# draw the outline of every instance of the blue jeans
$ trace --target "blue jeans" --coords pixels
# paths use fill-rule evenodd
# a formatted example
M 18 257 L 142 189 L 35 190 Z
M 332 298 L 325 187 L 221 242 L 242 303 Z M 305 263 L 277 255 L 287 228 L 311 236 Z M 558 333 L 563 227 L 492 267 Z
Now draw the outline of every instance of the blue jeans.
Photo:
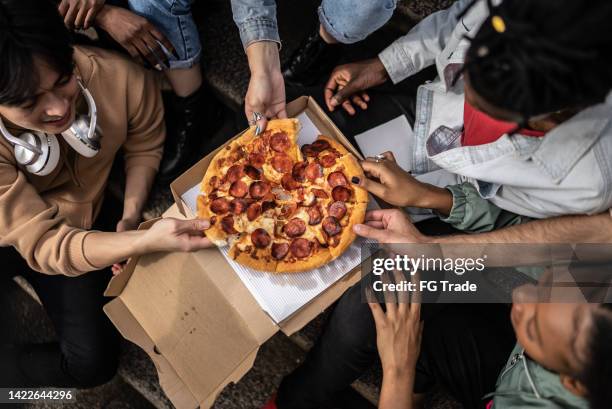
M 177 58 L 166 50 L 165 50 L 170 63 L 170 69 L 181 69 L 190 68 L 199 62 L 201 54 L 201 44 L 198 30 L 191 13 L 191 5 L 194 0 L 128 0 L 129 8 L 134 12 L 146 18 L 162 32 L 173 45 L 179 57 Z
M 349 44 L 361 41 L 384 25 L 392 16 L 395 8 L 397 0 L 323 0 L 318 10 L 320 23 L 327 32 L 340 43 Z

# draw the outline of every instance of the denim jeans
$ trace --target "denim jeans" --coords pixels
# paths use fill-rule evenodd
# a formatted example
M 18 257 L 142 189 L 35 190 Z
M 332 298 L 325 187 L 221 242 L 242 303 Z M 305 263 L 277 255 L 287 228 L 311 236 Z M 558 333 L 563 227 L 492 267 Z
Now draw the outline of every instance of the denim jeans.
M 391 17 L 396 6 L 397 0 L 323 0 L 319 9 L 319 16 L 320 22 L 327 32 L 339 42 L 347 44 L 354 43 L 362 40 L 386 23 Z M 240 35 L 244 48 L 253 42 L 266 40 L 280 42 L 277 26 L 276 11 L 276 0 L 231 0 L 234 20 L 239 28 Z
M 146 18 L 162 32 L 173 45 L 179 57 L 177 58 L 173 55 L 165 50 L 169 59 L 170 65 L 170 69 L 190 68 L 199 62 L 201 54 L 201 45 L 198 30 L 191 13 L 191 5 L 194 0 L 128 0 L 129 8 L 134 12 Z
M 384 25 L 392 16 L 396 5 L 396 0 L 323 0 L 318 10 L 320 23 L 327 32 L 340 43 L 349 44 L 361 41 Z

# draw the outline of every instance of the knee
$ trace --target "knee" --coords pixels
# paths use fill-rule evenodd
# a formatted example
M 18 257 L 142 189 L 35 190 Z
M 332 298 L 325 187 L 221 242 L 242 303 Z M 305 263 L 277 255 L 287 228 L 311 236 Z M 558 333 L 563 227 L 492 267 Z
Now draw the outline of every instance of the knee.
M 67 350 L 63 347 L 67 370 L 70 375 L 74 380 L 77 387 L 84 388 L 91 388 L 108 382 L 115 376 L 118 366 L 118 349 L 112 345 L 104 345 L 98 344 L 85 347 L 71 348 Z
M 320 21 L 324 29 L 339 42 L 347 44 L 354 43 L 362 40 L 385 24 L 392 16 L 396 6 L 396 0 L 371 0 L 367 1 L 357 0 L 330 0 L 323 2 L 319 10 Z
M 336 346 L 339 350 L 369 352 L 369 350 L 376 348 L 376 330 L 374 321 L 369 306 L 362 298 L 361 284 L 357 284 L 352 288 L 343 296 L 334 310 L 329 322 L 326 332 L 329 331 L 329 339 L 333 339 Z

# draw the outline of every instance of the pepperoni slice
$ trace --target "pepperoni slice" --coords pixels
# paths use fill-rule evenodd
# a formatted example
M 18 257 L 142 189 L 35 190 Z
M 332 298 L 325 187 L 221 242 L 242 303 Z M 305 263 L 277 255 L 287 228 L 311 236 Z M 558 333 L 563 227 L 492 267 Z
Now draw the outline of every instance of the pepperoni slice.
M 240 146 L 241 147 L 237 147 L 230 155 L 229 158 L 231 162 L 231 163 L 235 163 L 239 161 L 247 156 L 247 153 L 244 148 Z
M 293 190 L 297 189 L 301 187 L 300 183 L 295 180 L 290 174 L 284 174 L 281 180 L 281 184 L 285 190 Z
M 330 236 L 335 236 L 339 234 L 342 230 L 341 226 L 336 218 L 332 216 L 329 216 L 324 219 L 323 218 L 322 224 L 323 230 Z
M 313 206 L 308 209 L 307 212 L 309 216 L 309 225 L 316 225 L 320 223 L 323 217 L 322 213 L 319 207 L 320 206 Z
M 308 144 L 301 146 L 301 150 L 304 155 L 308 157 L 317 157 L 318 153 L 319 153 L 312 145 Z
M 270 146 L 274 151 L 279 152 L 285 152 L 289 150 L 291 146 L 288 136 L 285 132 L 278 132 L 271 136 L 270 141 Z
M 221 182 L 218 176 L 212 176 L 209 181 L 209 186 L 213 187 L 211 188 L 214 189 L 218 189 L 221 184 Z
M 233 183 L 241 179 L 244 175 L 244 167 L 241 165 L 232 165 L 227 171 L 226 175 L 226 179 L 229 183 Z
M 234 225 L 234 221 L 233 216 L 229 215 L 227 215 L 221 219 L 221 224 L 223 231 L 227 233 L 228 234 L 234 234 L 239 233 L 235 230 Z
M 340 171 L 336 171 L 329 174 L 327 180 L 330 186 L 333 188 L 340 185 L 344 185 L 344 186 L 348 185 L 348 181 L 345 175 Z
M 262 213 L 262 205 L 256 202 L 251 204 L 250 204 L 247 209 L 247 217 L 249 221 L 253 221 L 259 217 Z
M 336 156 L 331 154 L 327 154 L 319 158 L 319 163 L 325 168 L 329 168 L 335 165 L 336 161 Z
M 320 198 L 329 198 L 329 197 L 328 193 L 321 189 L 312 189 L 313 194 L 317 197 Z
M 229 208 L 232 213 L 236 215 L 239 215 L 246 211 L 248 204 L 246 200 L 244 199 L 233 199 L 229 204 Z
M 286 203 L 288 204 L 284 204 L 281 208 L 281 216 L 282 216 L 286 219 L 290 217 L 294 214 L 298 207 L 296 203 Z
M 315 151 L 320 152 L 331 147 L 329 143 L 325 140 L 321 139 L 317 139 L 317 140 L 313 142 L 311 146 Z
M 245 182 L 244 182 L 240 180 L 233 182 L 230 187 L 229 192 L 233 197 L 241 198 L 245 197 L 248 192 L 248 187 Z
M 258 248 L 266 248 L 271 242 L 271 238 L 267 231 L 265 229 L 259 228 L 254 230 L 251 234 L 251 240 L 255 247 Z
M 328 209 L 328 213 L 329 215 L 334 217 L 339 220 L 343 218 L 346 214 L 347 210 L 346 206 L 343 201 L 336 201 L 330 205 Z
M 332 197 L 335 201 L 339 201 L 346 202 L 350 200 L 352 192 L 350 189 L 344 186 L 337 186 L 333 188 L 332 193 Z
M 312 163 L 308 164 L 305 170 L 305 174 L 307 178 L 311 181 L 314 181 L 318 178 L 323 176 L 323 170 L 321 166 L 317 163 Z
M 273 243 L 271 249 L 271 253 L 273 258 L 277 260 L 281 260 L 285 258 L 289 251 L 289 244 L 287 243 Z
M 284 226 L 283 230 L 286 235 L 292 238 L 298 237 L 304 234 L 306 230 L 306 225 L 304 221 L 298 218 L 293 218 Z
M 307 166 L 307 162 L 297 162 L 293 167 L 292 173 L 292 177 L 297 181 L 302 182 L 304 182 L 306 177 L 305 170 Z
M 263 166 L 265 162 L 265 158 L 263 154 L 254 152 L 250 154 L 248 160 L 249 164 L 257 168 L 261 169 Z
M 211 202 L 210 206 L 210 210 L 214 213 L 219 215 L 224 214 L 228 212 L 230 208 L 230 203 L 224 198 L 216 198 Z
M 291 241 L 290 248 L 292 255 L 298 258 L 307 258 L 311 254 L 313 247 L 313 243 L 303 238 L 298 238 Z
M 277 154 L 272 158 L 271 163 L 273 168 L 277 171 L 281 173 L 287 173 L 292 171 L 293 166 L 293 162 L 290 157 L 283 153 L 284 154 Z
M 261 171 L 259 170 L 255 167 L 251 165 L 246 165 L 244 168 L 244 172 L 252 179 L 257 180 L 261 179 Z
M 256 199 L 260 199 L 262 198 L 271 191 L 271 187 L 269 183 L 261 181 L 257 181 L 252 183 L 249 188 L 249 193 L 252 198 Z

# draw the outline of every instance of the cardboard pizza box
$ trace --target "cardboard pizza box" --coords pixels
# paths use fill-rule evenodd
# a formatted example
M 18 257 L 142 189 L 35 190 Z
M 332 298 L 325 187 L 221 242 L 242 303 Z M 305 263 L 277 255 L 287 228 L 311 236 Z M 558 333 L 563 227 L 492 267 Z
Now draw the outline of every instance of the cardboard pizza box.
M 289 335 L 300 329 L 333 303 L 351 286 L 360 280 L 360 268 L 356 267 L 286 319 L 277 323 L 262 309 L 251 293 L 235 273 L 219 250 L 212 248 L 193 253 L 157 253 L 131 259 L 123 272 L 111 280 L 104 295 L 116 297 L 104 307 L 105 312 L 124 337 L 140 346 L 151 357 L 157 369 L 161 386 L 173 404 L 180 409 L 209 408 L 224 387 L 245 375 L 252 366 L 260 346 L 279 331 Z M 190 218 L 194 215 L 183 201 L 182 196 L 186 190 L 199 183 L 214 156 L 224 145 L 205 157 L 172 183 L 171 187 L 176 203 L 165 212 L 163 217 Z M 287 105 L 288 116 L 293 117 L 304 113 L 322 133 L 337 140 L 358 157 L 357 152 L 311 97 L 301 97 Z M 153 223 L 148 221 L 140 227 L 145 230 Z

